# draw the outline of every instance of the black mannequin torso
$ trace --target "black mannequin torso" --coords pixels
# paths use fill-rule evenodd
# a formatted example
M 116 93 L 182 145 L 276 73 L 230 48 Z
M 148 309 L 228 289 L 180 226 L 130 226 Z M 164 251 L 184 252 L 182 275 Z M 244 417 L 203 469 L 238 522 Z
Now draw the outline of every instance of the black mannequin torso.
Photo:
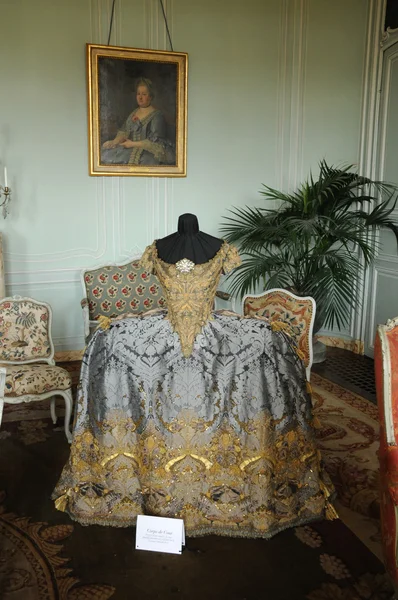
M 207 262 L 215 256 L 223 244 L 223 240 L 199 231 L 199 226 L 197 217 L 189 213 L 185 213 L 179 217 L 178 224 L 178 231 L 170 235 L 156 241 L 157 254 L 160 259 L 167 263 L 174 264 L 185 257 L 196 264 L 202 264 Z

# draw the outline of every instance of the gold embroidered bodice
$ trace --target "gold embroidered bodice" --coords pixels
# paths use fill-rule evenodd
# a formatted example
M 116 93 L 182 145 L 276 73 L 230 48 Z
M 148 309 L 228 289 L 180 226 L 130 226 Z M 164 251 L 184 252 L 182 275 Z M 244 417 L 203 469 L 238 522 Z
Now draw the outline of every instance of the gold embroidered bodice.
M 239 265 L 241 261 L 236 248 L 224 242 L 215 256 L 206 263 L 196 265 L 187 259 L 182 260 L 175 264 L 165 263 L 158 256 L 155 242 L 146 248 L 140 262 L 142 267 L 146 270 L 156 274 L 163 288 L 167 301 L 168 313 L 167 317 L 170 321 L 174 330 L 179 334 L 183 355 L 188 358 L 191 354 L 196 336 L 211 317 L 211 313 L 217 288 L 221 274 L 228 272 Z

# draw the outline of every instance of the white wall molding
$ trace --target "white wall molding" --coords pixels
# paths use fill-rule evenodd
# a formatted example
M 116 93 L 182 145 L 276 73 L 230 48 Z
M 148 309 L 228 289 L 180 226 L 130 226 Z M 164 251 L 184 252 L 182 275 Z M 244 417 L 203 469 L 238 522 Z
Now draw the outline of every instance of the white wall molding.
M 54 345 L 57 349 L 56 356 L 57 356 L 56 360 L 68 360 L 58 353 L 65 352 L 72 351 L 76 352 L 76 356 L 71 360 L 79 360 L 80 354 L 85 345 L 84 338 L 83 336 L 79 336 L 74 336 L 61 337 L 57 336 L 52 336 L 53 341 Z
M 277 113 L 277 141 L 276 158 L 277 186 L 281 189 L 288 190 L 295 189 L 301 182 L 303 178 L 303 150 L 305 123 L 304 102 L 306 79 L 307 34 L 309 15 L 309 0 L 282 0 L 280 18 L 280 40 L 278 74 Z
M 396 43 L 398 40 L 398 28 L 395 29 L 387 28 L 387 30 L 383 32 L 380 44 L 381 47 L 385 50 Z
M 362 101 L 362 111 L 359 156 L 359 173 L 375 180 L 376 168 L 376 154 L 380 108 L 380 90 L 382 71 L 382 53 L 380 47 L 383 35 L 386 6 L 386 0 L 370 0 L 369 5 L 363 88 Z M 371 287 L 373 278 L 369 268 L 360 279 L 358 289 L 362 289 L 361 300 L 362 309 L 360 312 L 352 311 L 351 315 L 352 333 L 353 337 L 365 342 Z
M 45 253 L 21 253 L 5 252 L 4 255 L 7 261 L 10 266 L 20 263 L 25 264 L 49 264 L 66 260 L 81 258 L 100 258 L 105 255 L 107 247 L 106 212 L 106 204 L 105 199 L 104 186 L 102 181 L 97 180 L 96 183 L 96 221 L 88 221 L 87 226 L 92 231 L 95 222 L 96 227 L 95 231 L 96 239 L 96 244 L 95 248 L 84 247 L 78 248 L 74 248 L 64 251 L 53 251 Z M 14 268 L 8 268 L 8 272 L 14 272 Z
M 361 155 L 360 172 L 376 180 L 391 179 L 391 166 L 392 140 L 390 117 L 395 114 L 394 107 L 390 105 L 392 89 L 392 68 L 397 65 L 398 51 L 393 47 L 398 41 L 398 30 L 384 30 L 386 0 L 379 2 L 372 0 L 370 7 L 370 12 L 367 51 L 366 73 L 363 116 L 361 136 Z M 376 329 L 376 318 L 383 321 L 393 308 L 394 302 L 389 304 L 383 294 L 387 293 L 397 280 L 397 256 L 383 250 L 382 239 L 385 245 L 387 238 L 383 231 L 377 231 L 373 237 L 377 253 L 376 259 L 365 275 L 363 289 L 363 314 L 356 316 L 355 329 L 364 341 L 365 349 L 370 356 L 374 349 L 374 336 Z M 387 158 L 387 143 L 390 149 L 389 162 Z M 389 168 L 389 176 L 385 170 Z M 394 126 L 396 130 L 396 123 L 393 119 Z M 398 214 L 396 209 L 393 216 Z M 383 274 L 385 279 L 380 279 Z
M 373 331 L 375 325 L 374 318 L 374 309 L 376 302 L 377 283 L 379 271 L 375 269 L 372 274 L 371 281 L 370 285 L 368 289 L 368 294 L 369 298 L 368 299 L 370 311 L 370 321 L 365 324 L 365 328 L 364 339 L 366 339 L 366 335 L 367 333 L 366 328 L 369 331 Z M 371 349 L 373 344 L 370 344 Z
M 393 255 L 388 253 L 384 253 L 379 255 L 378 260 L 381 263 L 385 262 L 389 263 L 390 262 L 395 264 L 396 266 L 397 262 L 397 258 L 396 255 Z
M 204 213 L 203 224 L 215 233 L 220 217 L 231 207 L 254 203 L 260 180 L 289 191 L 301 183 L 309 147 L 322 145 L 317 129 L 306 110 L 310 88 L 316 87 L 318 70 L 329 57 L 329 49 L 312 45 L 312 35 L 324 27 L 324 18 L 313 0 L 255 0 L 248 9 L 241 2 L 180 0 L 163 0 L 174 48 L 190 55 L 188 159 L 188 178 L 114 177 L 88 177 L 86 74 L 84 43 L 107 45 L 113 0 L 80 0 L 71 13 L 68 3 L 56 0 L 57 11 L 46 11 L 48 0 L 21 0 L 0 10 L 0 17 L 7 11 L 8 27 L 4 30 L 1 43 L 4 51 L 19 36 L 12 63 L 4 60 L 0 67 L 2 80 L 6 81 L 11 92 L 4 97 L 5 109 L 0 116 L 0 149 L 3 162 L 6 158 L 10 174 L 15 173 L 14 203 L 3 229 L 7 287 L 45 299 L 54 307 L 57 340 L 64 344 L 80 337 L 80 270 L 95 264 L 120 261 L 141 253 L 147 244 L 176 230 L 178 214 L 187 211 Z M 116 0 L 110 45 L 170 50 L 169 41 L 159 0 Z M 341 48 L 353 57 L 353 69 L 359 69 L 363 47 L 363 8 L 359 20 L 352 23 L 352 35 L 340 40 L 330 54 L 333 68 L 341 71 Z M 345 106 L 332 117 L 344 120 L 347 106 L 350 117 L 356 119 L 359 83 L 356 79 L 346 90 Z M 336 0 L 327 7 L 336 29 L 343 13 L 350 21 L 358 9 L 347 5 L 345 0 Z M 25 135 L 24 105 L 29 105 L 35 116 L 31 123 L 31 135 Z M 325 88 L 319 89 L 319 102 L 327 100 L 335 83 L 329 80 Z M 335 138 L 330 145 L 337 154 L 346 143 Z M 353 127 L 347 137 L 351 148 L 357 141 L 357 132 Z M 238 39 L 247 39 L 247 43 L 238 47 Z M 64 139 L 59 147 L 58 134 Z
M 60 251 L 54 250 L 44 253 L 25 253 L 5 252 L 4 255 L 7 261 L 9 275 L 14 272 L 13 265 L 18 263 L 27 264 L 39 264 L 43 265 L 68 260 L 86 258 L 91 259 L 93 258 L 98 259 L 106 254 L 107 247 L 106 224 L 106 207 L 104 189 L 104 181 L 97 178 L 96 182 L 95 201 L 94 200 L 96 220 L 95 222 L 96 228 L 95 232 L 96 240 L 95 248 L 85 247 L 71 248 L 67 250 Z M 100 0 L 91 0 L 89 6 L 91 37 L 92 40 L 97 40 L 101 38 L 101 5 Z M 90 232 L 92 232 L 94 223 L 90 221 Z M 108 4 L 112 2 L 112 0 L 108 0 Z
M 374 331 L 376 326 L 375 317 L 375 309 L 377 297 L 377 292 L 379 288 L 378 284 L 378 280 L 381 275 L 386 275 L 389 279 L 393 279 L 398 280 L 398 274 L 396 268 L 390 268 L 383 266 L 377 266 L 373 272 L 371 288 L 370 289 L 371 291 L 369 295 L 369 318 L 366 324 L 366 330 L 367 336 L 370 340 L 368 344 L 369 348 L 373 350 L 374 346 L 373 338 L 370 334 Z
M 14 289 L 22 287 L 28 287 L 32 289 L 36 286 L 49 285 L 51 284 L 51 287 L 58 285 L 71 284 L 75 285 L 80 282 L 79 278 L 73 278 L 69 279 L 55 280 L 49 279 L 21 281 L 15 282 L 17 281 L 11 281 L 7 283 L 7 287 L 11 287 Z
M 379 109 L 381 115 L 379 119 L 379 134 L 377 142 L 378 155 L 376 160 L 375 158 L 375 166 L 377 169 L 377 177 L 383 180 L 385 176 L 386 137 L 387 136 L 388 116 L 389 116 L 388 111 L 389 97 L 385 93 L 382 104 L 380 100 Z M 383 87 L 386 89 L 390 89 L 393 64 L 398 61 L 398 48 L 395 54 L 389 56 L 385 63 L 383 73 Z M 384 51 L 380 53 L 383 57 L 383 52 L 388 49 L 390 45 L 382 47 Z M 381 91 L 381 84 L 380 86 L 380 93 Z M 397 37 L 396 42 L 398 39 L 398 35 Z
M 278 73 L 277 96 L 277 137 L 275 172 L 277 173 L 276 180 L 276 185 L 278 189 L 282 189 L 284 185 L 285 154 L 287 154 L 287 144 L 285 128 L 288 110 L 288 100 L 286 91 L 288 76 L 288 64 L 287 66 L 288 56 L 288 0 L 280 0 L 280 13 L 279 56 Z
M 300 184 L 303 178 L 303 149 L 305 125 L 304 118 L 304 99 L 306 79 L 306 64 L 307 36 L 309 13 L 309 0 L 295 0 L 295 16 L 293 34 L 294 43 L 293 50 L 292 81 L 291 108 L 291 139 L 289 157 L 289 181 L 290 185 L 294 190 Z

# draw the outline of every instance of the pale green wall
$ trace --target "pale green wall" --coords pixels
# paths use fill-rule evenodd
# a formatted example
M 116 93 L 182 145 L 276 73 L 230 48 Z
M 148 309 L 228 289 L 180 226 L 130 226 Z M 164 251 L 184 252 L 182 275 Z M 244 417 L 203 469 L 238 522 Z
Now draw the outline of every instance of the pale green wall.
M 262 202 L 257 192 L 262 184 L 292 188 L 322 156 L 333 162 L 358 162 L 363 66 L 368 1 L 360 0 L 195 0 L 167 0 L 165 4 L 175 50 L 189 53 L 188 114 L 188 177 L 169 179 L 130 177 L 89 178 L 88 173 L 85 43 L 106 43 L 112 0 L 0 0 L 1 44 L 0 79 L 0 182 L 5 162 L 13 195 L 10 217 L 0 223 L 5 238 L 7 294 L 29 295 L 48 301 L 54 308 L 54 339 L 58 350 L 83 348 L 80 269 L 110 260 L 118 261 L 140 251 L 155 238 L 174 231 L 179 213 L 190 211 L 198 215 L 202 229 L 217 235 L 219 221 L 229 207 Z M 134 47 L 168 49 L 158 0 L 116 0 L 112 44 Z

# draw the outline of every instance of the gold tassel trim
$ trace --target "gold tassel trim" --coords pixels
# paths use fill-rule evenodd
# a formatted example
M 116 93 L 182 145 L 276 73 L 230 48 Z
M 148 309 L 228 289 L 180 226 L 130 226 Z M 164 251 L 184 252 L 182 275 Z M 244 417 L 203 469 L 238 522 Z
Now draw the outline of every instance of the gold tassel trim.
M 330 497 L 330 493 L 327 487 L 321 479 L 320 481 L 320 488 L 326 499 L 327 499 Z
M 100 315 L 98 319 L 98 325 L 97 329 L 100 328 L 104 330 L 106 330 L 110 328 L 110 325 L 112 321 L 112 319 L 103 315 Z
M 315 455 L 316 453 L 313 451 L 301 456 L 300 459 L 301 462 L 304 462 Z M 322 490 L 323 492 L 323 489 Z
M 271 327 L 272 331 L 283 331 L 293 339 L 296 343 L 295 350 L 297 355 L 301 361 L 305 361 L 307 357 L 305 353 L 297 346 L 297 337 L 291 325 L 282 321 L 276 320 L 270 322 Z
M 333 505 L 329 502 L 328 498 L 331 496 L 330 492 L 325 484 L 321 481 L 320 482 L 320 486 L 321 490 L 325 497 L 327 501 L 325 505 L 325 516 L 327 520 L 334 520 L 339 518 L 338 514 Z
M 312 420 L 312 425 L 314 428 L 315 429 L 322 429 L 322 425 L 319 419 L 315 416 L 314 416 Z
M 327 502 L 326 505 L 325 510 L 325 514 L 326 520 L 334 520 L 339 519 L 339 518 L 338 514 L 333 505 L 329 502 Z
M 280 321 L 274 320 L 276 321 L 271 321 L 270 323 L 272 331 L 285 331 L 291 334 L 291 328 L 288 324 L 281 321 Z
M 69 500 L 68 499 L 70 495 L 70 490 L 69 490 L 61 496 L 55 500 L 55 505 L 56 509 L 62 512 L 66 512 Z

